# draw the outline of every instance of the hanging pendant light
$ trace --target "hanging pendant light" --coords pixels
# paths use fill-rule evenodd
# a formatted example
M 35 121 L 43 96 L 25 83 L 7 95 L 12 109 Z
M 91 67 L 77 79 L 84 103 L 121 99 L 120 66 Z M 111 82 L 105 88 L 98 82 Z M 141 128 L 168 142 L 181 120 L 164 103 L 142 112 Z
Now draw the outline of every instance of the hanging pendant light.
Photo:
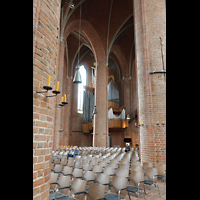
M 80 84 L 78 83 L 82 83 L 81 75 L 79 70 L 79 66 L 76 67 L 75 75 L 73 81 L 73 83 Z
M 74 3 L 69 3 L 65 2 L 63 3 L 68 4 L 71 9 L 74 9 L 74 5 L 75 7 Z M 62 5 L 61 6 L 62 8 Z
M 127 118 L 125 119 L 130 120 L 130 116 L 131 115 L 127 114 Z

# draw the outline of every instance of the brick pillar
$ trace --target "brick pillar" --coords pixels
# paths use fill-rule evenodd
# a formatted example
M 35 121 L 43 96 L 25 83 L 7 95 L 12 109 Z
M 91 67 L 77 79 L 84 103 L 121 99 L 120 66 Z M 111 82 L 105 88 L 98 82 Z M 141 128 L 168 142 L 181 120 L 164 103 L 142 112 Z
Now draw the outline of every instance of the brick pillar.
M 108 145 L 108 106 L 107 87 L 107 67 L 106 62 L 98 62 L 98 65 L 96 69 L 96 79 L 95 98 L 95 102 L 97 110 L 97 114 L 94 117 L 93 137 L 93 146 L 98 147 L 107 147 Z
M 63 111 L 64 108 L 56 108 L 55 112 L 55 116 L 54 125 L 55 123 L 54 133 L 53 146 L 53 150 L 55 150 L 59 148 L 59 145 L 62 145 L 62 132 L 59 132 L 59 129 L 63 129 L 62 121 L 64 116 L 62 115 L 64 114 Z M 64 41 L 60 41 L 59 52 L 59 63 L 57 69 L 58 67 L 58 72 L 57 79 L 59 82 L 59 90 L 61 93 L 57 95 L 56 99 L 56 103 L 57 105 L 61 103 L 62 97 L 63 95 L 64 97 L 63 82 L 63 77 L 64 59 L 64 53 L 65 45 Z
M 166 14 L 166 6 L 165 1 L 161 0 L 145 0 L 143 4 L 143 10 L 146 20 L 147 27 L 146 30 L 146 41 L 148 48 L 148 52 L 149 58 L 148 60 L 149 64 L 149 71 L 154 71 L 166 69 Z M 152 103 L 153 115 L 152 115 L 155 141 L 156 161 L 166 163 L 166 126 L 161 124 L 163 120 L 166 125 L 166 73 L 157 73 L 149 74 L 150 76 Z M 160 41 L 159 37 L 161 37 L 163 46 L 162 45 L 163 61 L 162 63 L 162 58 Z M 159 125 L 155 125 L 157 120 L 159 121 Z
M 45 94 L 35 92 L 42 91 L 44 86 L 47 84 L 47 80 L 48 76 L 51 76 L 50 86 L 54 89 L 56 84 L 57 76 L 58 57 L 60 18 L 60 0 L 51 0 L 47 1 L 43 0 L 33 0 L 33 17 L 34 21 L 33 34 L 33 200 L 48 200 L 49 198 L 50 179 L 51 165 L 51 158 L 53 143 L 54 124 L 55 114 L 55 108 L 56 98 L 46 98 L 45 95 L 52 94 L 51 90 Z
M 64 137 L 64 146 L 68 146 L 69 144 L 69 139 L 71 131 L 71 113 L 72 105 L 71 107 L 72 103 L 72 91 L 73 79 L 71 77 L 67 77 L 66 80 L 66 88 L 67 100 L 68 104 L 66 105 L 65 112 L 66 110 L 65 115 L 64 120 L 65 118 L 64 127 L 64 133 L 63 131 Z
M 157 154 L 158 152 L 157 146 L 158 146 L 160 135 L 159 137 L 160 132 L 156 131 L 156 120 L 161 121 L 165 119 L 165 107 L 166 109 L 165 99 L 164 95 L 166 90 L 163 82 L 161 88 L 161 81 L 156 80 L 156 76 L 149 73 L 154 70 L 162 70 L 162 65 L 159 41 L 160 35 L 165 41 L 165 13 L 165 2 L 160 0 L 151 0 L 153 1 L 145 0 L 134 0 L 133 3 L 134 18 L 134 22 L 135 51 L 137 77 L 138 93 L 138 121 L 143 121 L 145 126 L 140 126 L 139 130 L 140 138 L 140 153 L 142 162 L 147 161 L 153 162 L 160 161 Z M 163 144 L 166 142 L 164 133 L 162 134 Z M 160 74 L 160 79 L 165 80 L 161 78 L 164 74 Z M 153 91 L 158 86 L 159 90 Z M 157 101 L 159 97 L 160 101 Z M 165 162 L 164 160 L 161 161 Z

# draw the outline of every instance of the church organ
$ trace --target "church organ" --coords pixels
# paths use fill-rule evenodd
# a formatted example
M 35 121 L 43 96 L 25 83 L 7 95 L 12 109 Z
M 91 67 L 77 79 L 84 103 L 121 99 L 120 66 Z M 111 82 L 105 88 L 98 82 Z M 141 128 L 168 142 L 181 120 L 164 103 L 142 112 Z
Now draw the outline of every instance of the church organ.
M 108 91 L 108 125 L 109 129 L 116 128 L 124 128 L 128 127 L 128 121 L 126 118 L 126 109 L 123 105 L 120 109 L 119 106 L 119 99 L 120 101 L 119 92 L 119 88 L 115 82 L 115 79 L 113 75 L 108 76 L 108 83 L 107 87 Z M 93 117 L 94 101 L 94 88 L 86 87 L 85 88 L 83 100 L 83 121 L 82 125 L 83 133 L 90 133 L 93 129 L 93 121 L 94 115 Z

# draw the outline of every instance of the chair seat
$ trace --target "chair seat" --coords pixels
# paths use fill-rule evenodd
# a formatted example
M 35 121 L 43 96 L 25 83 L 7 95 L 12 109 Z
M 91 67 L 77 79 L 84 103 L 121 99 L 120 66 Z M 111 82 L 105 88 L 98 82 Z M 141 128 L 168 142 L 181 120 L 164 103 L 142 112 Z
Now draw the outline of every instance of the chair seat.
M 54 200 L 55 198 L 55 196 L 56 192 L 52 192 L 54 193 L 49 193 L 49 200 Z M 60 193 L 57 193 L 57 198 L 65 197 L 67 196 Z
M 129 185 L 128 187 L 127 185 L 127 191 L 129 192 L 133 192 L 134 193 L 138 191 L 138 187 Z M 139 188 L 139 190 L 142 190 L 142 188 Z
M 166 176 L 162 175 L 157 175 L 158 178 L 164 178 Z
M 148 180 L 144 180 L 144 184 L 146 184 L 150 185 L 156 183 L 155 181 Z
M 107 193 L 109 194 L 105 194 L 104 197 L 106 200 L 117 200 L 118 198 L 118 194 L 112 193 Z M 120 199 L 123 199 L 124 197 L 125 196 L 121 196 L 120 194 Z

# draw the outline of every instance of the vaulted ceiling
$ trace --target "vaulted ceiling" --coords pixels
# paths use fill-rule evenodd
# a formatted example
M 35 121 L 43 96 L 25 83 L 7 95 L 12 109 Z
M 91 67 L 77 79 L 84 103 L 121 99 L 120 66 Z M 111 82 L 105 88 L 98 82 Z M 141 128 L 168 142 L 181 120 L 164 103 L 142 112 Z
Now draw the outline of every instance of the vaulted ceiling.
M 81 21 L 87 20 L 97 32 L 104 47 L 108 58 L 108 67 L 112 67 L 112 70 L 117 71 L 117 67 L 119 68 L 117 72 L 119 76 L 127 77 L 131 75 L 131 69 L 134 57 L 134 46 L 133 13 L 133 7 L 132 0 L 128 0 L 124 1 L 120 0 L 62 0 L 61 19 L 61 37 L 63 37 L 64 31 L 65 29 L 72 21 L 80 19 L 80 13 L 81 15 Z M 80 48 L 79 50 L 79 30 L 73 30 L 68 36 L 66 41 L 68 50 L 68 55 L 66 59 L 69 59 L 68 64 L 70 61 L 73 66 L 77 64 L 78 51 L 80 51 L 79 58 L 82 64 L 87 64 L 92 66 L 95 60 L 95 56 L 90 43 L 87 37 L 83 31 L 80 31 Z M 70 6 L 73 2 L 75 8 L 71 9 Z

